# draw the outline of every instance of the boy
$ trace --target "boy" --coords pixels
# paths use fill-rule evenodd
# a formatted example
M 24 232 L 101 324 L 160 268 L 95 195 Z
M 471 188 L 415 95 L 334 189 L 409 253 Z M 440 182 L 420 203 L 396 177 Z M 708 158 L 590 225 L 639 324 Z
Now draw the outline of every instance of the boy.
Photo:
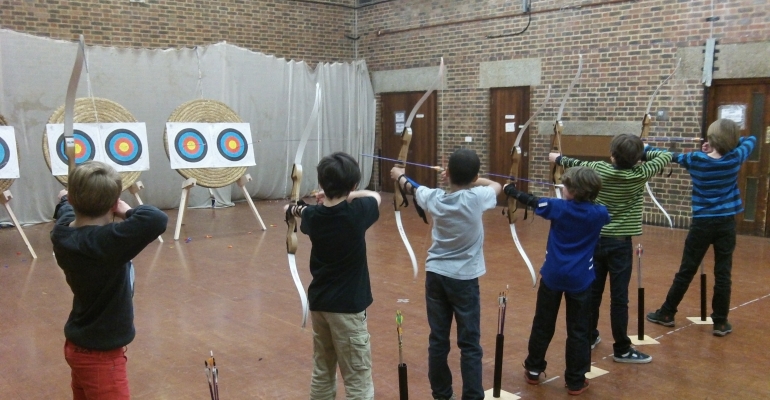
M 539 375 L 545 371 L 547 363 L 545 359 L 546 352 L 553 336 L 563 293 L 566 303 L 566 318 L 567 328 L 565 380 L 569 395 L 578 395 L 585 391 L 589 385 L 584 374 L 590 370 L 590 288 L 595 278 L 593 268 L 593 252 L 603 226 L 611 221 L 606 206 L 593 204 L 602 186 L 601 178 L 592 169 L 585 167 L 574 167 L 567 170 L 561 179 L 564 185 L 562 199 L 539 198 L 519 191 L 511 184 L 505 186 L 504 191 L 508 195 L 535 209 L 537 215 L 552 221 L 547 244 L 546 258 L 542 268 L 535 313 L 528 347 L 529 353 L 524 363 L 526 383 L 535 385 L 539 383 Z
M 646 149 L 640 138 L 629 134 L 620 134 L 611 140 L 611 164 L 603 161 L 587 162 L 563 156 L 558 153 L 549 153 L 549 160 L 565 167 L 586 166 L 595 170 L 602 179 L 602 189 L 596 199 L 597 203 L 607 207 L 611 220 L 601 231 L 601 235 L 594 252 L 595 280 L 592 285 L 591 316 L 591 332 L 590 341 L 592 350 L 601 340 L 598 329 L 599 311 L 608 274 L 610 283 L 610 316 L 613 339 L 613 361 L 624 363 L 649 363 L 653 358 L 631 347 L 631 341 L 627 334 L 628 320 L 628 288 L 632 274 L 633 260 L 632 237 L 642 235 L 642 217 L 643 195 L 645 183 L 653 176 L 662 170 L 671 159 L 671 155 L 666 152 Z M 646 163 L 637 165 L 644 155 Z
M 318 205 L 286 206 L 287 212 L 302 218 L 299 230 L 309 236 L 312 246 L 310 257 L 310 271 L 313 277 L 308 289 L 308 297 L 313 330 L 314 366 L 311 381 L 310 400 L 333 400 L 336 396 L 336 372 L 338 363 L 343 379 L 347 399 L 366 400 L 373 399 L 374 393 L 371 366 L 371 350 L 366 318 L 366 308 L 373 303 L 366 253 L 365 232 L 379 217 L 380 197 L 378 193 L 366 190 L 355 191 L 361 178 L 358 164 L 349 154 L 337 152 L 321 159 L 317 167 L 318 181 L 323 191 L 317 195 Z
M 432 244 L 427 253 L 425 290 L 428 323 L 430 327 L 428 375 L 434 399 L 455 399 L 452 388 L 452 375 L 447 362 L 450 345 L 449 339 L 453 315 L 457 322 L 457 344 L 461 351 L 462 400 L 484 399 L 482 383 L 482 349 L 480 345 L 480 297 L 478 277 L 485 273 L 483 249 L 484 234 L 481 213 L 496 206 L 496 196 L 502 191 L 499 183 L 477 177 L 481 162 L 474 151 L 460 148 L 450 156 L 446 173 L 450 183 L 449 191 L 421 186 L 404 176 L 404 169 L 394 167 L 391 171 L 391 177 L 407 192 L 414 193 L 415 199 L 433 217 Z
M 130 399 L 126 369 L 126 347 L 135 337 L 133 306 L 133 268 L 131 260 L 166 230 L 167 215 L 153 206 L 143 205 L 133 209 L 119 198 L 122 188 L 121 177 L 111 166 L 95 161 L 89 161 L 77 166 L 69 177 L 68 189 L 60 192 L 60 201 L 55 210 L 56 222 L 50 234 L 55 257 L 73 293 L 73 306 L 64 328 L 66 341 L 64 347 L 65 358 L 71 369 L 71 386 L 74 399 Z M 114 217 L 122 218 L 122 222 L 113 222 Z
M 674 327 L 674 319 L 677 309 L 710 245 L 713 245 L 715 261 L 714 270 L 715 281 L 712 302 L 713 335 L 722 337 L 732 332 L 732 325 L 727 321 L 731 292 L 731 279 L 732 257 L 736 242 L 735 215 L 743 211 L 737 180 L 742 163 L 748 159 L 756 144 L 756 138 L 752 136 L 741 137 L 738 125 L 731 120 L 719 119 L 710 125 L 707 132 L 708 141 L 703 144 L 702 152 L 682 153 L 673 153 L 673 161 L 683 166 L 689 171 L 693 181 L 692 198 L 692 221 L 685 244 L 679 272 L 675 274 L 673 283 L 661 308 L 647 315 L 647 320 L 666 326 Z

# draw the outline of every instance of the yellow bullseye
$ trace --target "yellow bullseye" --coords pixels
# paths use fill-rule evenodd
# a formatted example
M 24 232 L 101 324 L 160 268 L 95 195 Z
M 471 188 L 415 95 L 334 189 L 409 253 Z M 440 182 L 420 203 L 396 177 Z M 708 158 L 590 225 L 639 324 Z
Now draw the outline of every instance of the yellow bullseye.
M 228 148 L 231 150 L 235 150 L 239 147 L 237 141 L 233 140 L 232 140 L 228 142 Z
M 194 151 L 197 147 L 197 143 L 194 143 L 196 142 L 191 140 L 186 143 L 187 150 Z
M 129 144 L 124 142 L 123 142 L 118 145 L 120 153 L 121 152 L 127 152 L 130 148 Z

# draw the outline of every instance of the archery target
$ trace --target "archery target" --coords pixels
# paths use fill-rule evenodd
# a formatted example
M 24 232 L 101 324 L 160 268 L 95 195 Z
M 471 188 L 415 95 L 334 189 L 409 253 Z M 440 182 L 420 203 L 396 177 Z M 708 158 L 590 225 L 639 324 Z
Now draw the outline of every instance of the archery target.
M 190 163 L 197 163 L 203 160 L 206 156 L 208 149 L 207 141 L 205 135 L 198 130 L 193 128 L 186 128 L 179 131 L 174 140 L 174 144 L 173 149 L 180 158 Z
M 105 154 L 115 163 L 121 165 L 130 165 L 136 163 L 140 158 L 142 154 L 143 148 L 140 138 L 132 131 L 125 129 L 116 129 L 107 135 L 105 142 Z
M 166 134 L 167 146 L 172 169 L 205 168 L 225 168 L 256 165 L 254 158 L 253 146 L 251 146 L 251 132 L 249 123 L 217 123 L 171 122 L 167 124 Z
M 17 145 L 15 138 L 14 128 L 11 126 L 0 126 L 0 179 L 15 179 L 20 177 L 19 172 Z
M 119 172 L 129 172 L 149 170 L 149 161 L 147 141 L 146 124 L 136 122 L 134 123 L 105 123 L 99 124 L 100 145 L 104 149 L 102 161 L 112 166 Z
M 217 142 L 217 148 L 220 154 L 226 159 L 232 161 L 241 161 L 248 153 L 248 143 L 244 135 L 236 129 L 232 128 L 227 128 L 218 135 Z
M 10 149 L 8 145 L 5 140 L 1 137 L 0 138 L 0 170 L 1 170 L 9 163 L 11 155 L 10 153 Z
M 96 150 L 93 139 L 81 130 L 75 129 L 73 133 L 75 144 L 75 159 L 76 165 L 82 164 L 84 162 L 94 160 L 96 155 Z M 68 160 L 66 152 L 65 138 L 63 132 L 57 140 L 55 148 L 58 157 L 63 164 L 68 164 Z

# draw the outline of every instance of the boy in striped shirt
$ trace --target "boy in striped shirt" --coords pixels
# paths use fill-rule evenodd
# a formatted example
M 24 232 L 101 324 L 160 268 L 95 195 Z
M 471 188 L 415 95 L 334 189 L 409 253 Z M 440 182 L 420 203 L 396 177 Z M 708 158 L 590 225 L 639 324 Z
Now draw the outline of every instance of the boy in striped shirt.
M 600 161 L 588 162 L 562 156 L 558 153 L 549 153 L 549 160 L 565 167 L 584 166 L 594 169 L 602 179 L 602 188 L 596 200 L 598 204 L 604 205 L 609 211 L 611 222 L 602 229 L 600 238 L 595 248 L 593 261 L 596 276 L 591 289 L 591 326 L 590 341 L 592 350 L 601 340 L 598 329 L 599 311 L 608 274 L 610 283 L 610 316 L 613 340 L 613 361 L 625 363 L 649 363 L 653 358 L 631 347 L 631 341 L 627 334 L 628 320 L 628 287 L 632 276 L 633 258 L 632 237 L 642 235 L 642 212 L 644 187 L 646 182 L 665 167 L 671 160 L 671 153 L 645 147 L 640 138 L 630 134 L 621 134 L 613 138 L 610 145 L 611 163 Z M 643 157 L 646 162 L 639 164 Z
M 673 283 L 661 308 L 647 315 L 647 320 L 666 326 L 674 326 L 674 315 L 710 245 L 714 245 L 714 272 L 715 280 L 711 316 L 714 323 L 713 335 L 723 337 L 732 331 L 732 325 L 727 321 L 731 292 L 731 279 L 732 257 L 736 242 L 735 215 L 743 211 L 737 180 L 741 165 L 746 161 L 756 145 L 756 138 L 752 136 L 741 137 L 738 125 L 731 120 L 719 119 L 710 125 L 707 134 L 708 141 L 703 144 L 702 152 L 680 153 L 673 153 L 673 161 L 686 168 L 692 177 L 692 221 L 685 243 L 680 269 L 675 275 Z

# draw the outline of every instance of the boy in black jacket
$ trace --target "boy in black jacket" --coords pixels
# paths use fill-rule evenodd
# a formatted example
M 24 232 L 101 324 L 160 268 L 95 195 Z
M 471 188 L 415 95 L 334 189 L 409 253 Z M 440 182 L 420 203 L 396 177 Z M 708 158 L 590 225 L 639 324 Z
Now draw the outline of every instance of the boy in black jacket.
M 69 191 L 62 190 L 55 214 L 56 222 L 50 234 L 57 263 L 62 269 L 74 296 L 72 309 L 64 328 L 65 338 L 64 353 L 71 370 L 73 399 L 130 399 L 126 370 L 126 346 L 136 337 L 133 322 L 133 267 L 131 260 L 166 229 L 167 215 L 153 206 L 143 205 L 133 209 L 119 198 L 122 188 L 121 176 L 111 167 L 98 161 L 90 161 L 80 165 L 70 174 L 68 184 Z M 122 222 L 113 222 L 114 217 L 122 218 Z

